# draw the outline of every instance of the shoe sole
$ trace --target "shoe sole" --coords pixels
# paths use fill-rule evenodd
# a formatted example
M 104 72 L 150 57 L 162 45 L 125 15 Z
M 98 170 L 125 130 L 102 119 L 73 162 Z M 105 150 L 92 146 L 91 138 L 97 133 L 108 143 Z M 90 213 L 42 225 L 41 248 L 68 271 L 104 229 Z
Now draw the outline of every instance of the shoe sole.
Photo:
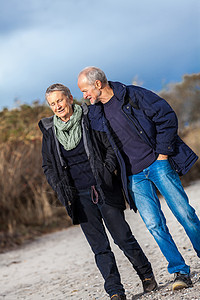
M 155 285 L 152 289 L 148 290 L 144 290 L 144 293 L 149 293 L 153 291 L 156 291 L 158 289 L 158 285 Z
M 189 287 L 187 284 L 182 281 L 175 281 L 177 282 L 173 283 L 172 287 L 172 291 L 181 289 Z

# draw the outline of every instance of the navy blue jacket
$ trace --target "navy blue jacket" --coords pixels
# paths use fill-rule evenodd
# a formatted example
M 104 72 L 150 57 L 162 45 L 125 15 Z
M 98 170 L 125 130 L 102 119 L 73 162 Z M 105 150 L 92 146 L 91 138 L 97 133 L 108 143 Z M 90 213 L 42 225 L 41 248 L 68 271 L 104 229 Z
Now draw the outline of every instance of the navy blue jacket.
M 115 173 L 118 164 L 115 154 L 109 142 L 105 133 L 101 130 L 92 131 L 90 128 L 89 121 L 87 117 L 88 112 L 88 108 L 85 103 L 83 106 L 82 127 L 84 147 L 89 160 L 92 172 L 96 181 L 96 187 L 101 197 L 101 200 L 112 206 L 118 207 L 121 209 L 125 209 L 125 201 L 122 190 L 121 181 Z M 43 170 L 49 184 L 56 193 L 59 200 L 65 207 L 74 224 L 78 224 L 81 222 L 78 214 L 81 209 L 77 207 L 78 199 L 78 192 L 75 187 L 69 171 L 68 165 L 62 156 L 59 143 L 55 135 L 55 132 L 53 124 L 53 116 L 51 117 L 42 119 L 39 123 L 39 126 L 43 134 L 42 149 L 43 165 L 42 163 Z
M 143 140 L 154 149 L 157 154 L 164 154 L 169 156 L 169 160 L 172 166 L 180 176 L 188 172 L 189 170 L 198 158 L 196 154 L 181 140 L 177 133 L 178 127 L 178 123 L 176 115 L 174 111 L 166 101 L 154 93 L 141 87 L 131 85 L 127 86 L 118 82 L 109 82 L 110 87 L 112 88 L 115 95 L 120 103 L 122 113 L 126 116 L 128 121 L 132 127 Z M 118 159 L 121 169 L 122 180 L 126 195 L 128 199 L 126 168 L 122 156 L 117 148 L 109 128 L 109 124 L 104 115 L 103 110 L 103 104 L 99 103 L 92 106 L 90 110 L 89 116 L 92 128 L 101 128 L 101 130 L 105 131 Z M 132 206 L 132 201 L 130 201 L 130 206 Z

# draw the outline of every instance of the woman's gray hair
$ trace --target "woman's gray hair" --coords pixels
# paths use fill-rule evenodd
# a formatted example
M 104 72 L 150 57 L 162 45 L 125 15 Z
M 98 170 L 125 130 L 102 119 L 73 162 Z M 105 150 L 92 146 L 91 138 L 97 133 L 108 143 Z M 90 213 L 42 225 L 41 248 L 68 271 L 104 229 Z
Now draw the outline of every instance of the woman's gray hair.
M 79 74 L 78 77 L 82 75 L 85 75 L 87 79 L 89 84 L 94 84 L 96 80 L 98 80 L 102 82 L 100 83 L 107 85 L 108 83 L 108 81 L 104 72 L 100 69 L 96 67 L 90 66 L 92 67 L 87 67 L 82 70 Z
M 52 84 L 52 85 L 48 87 L 45 93 L 45 97 L 47 101 L 47 98 L 51 93 L 55 91 L 59 91 L 63 92 L 63 94 L 69 98 L 71 96 L 71 92 L 70 92 L 69 88 L 62 84 L 58 83 L 54 84 Z

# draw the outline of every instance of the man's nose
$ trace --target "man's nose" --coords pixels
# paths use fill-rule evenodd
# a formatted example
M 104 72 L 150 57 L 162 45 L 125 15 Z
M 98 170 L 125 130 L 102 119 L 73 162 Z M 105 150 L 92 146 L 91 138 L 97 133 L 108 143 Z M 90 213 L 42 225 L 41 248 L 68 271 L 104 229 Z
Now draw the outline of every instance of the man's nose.
M 87 99 L 87 94 L 85 92 L 83 95 L 84 99 Z

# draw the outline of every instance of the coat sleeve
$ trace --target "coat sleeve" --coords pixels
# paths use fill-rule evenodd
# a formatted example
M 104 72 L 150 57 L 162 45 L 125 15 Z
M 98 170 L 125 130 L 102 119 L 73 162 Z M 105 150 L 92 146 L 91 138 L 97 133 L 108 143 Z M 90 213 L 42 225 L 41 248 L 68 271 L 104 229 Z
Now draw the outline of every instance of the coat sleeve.
M 43 135 L 42 144 L 42 167 L 47 180 L 50 186 L 51 186 L 54 191 L 56 191 L 57 180 L 55 174 L 54 170 L 53 169 L 52 160 L 50 158 L 47 147 L 47 143 L 45 135 Z
M 102 109 L 102 105 L 97 104 L 97 105 L 92 106 L 92 105 L 89 106 L 89 110 L 88 117 L 86 120 L 90 123 L 87 125 L 91 128 L 92 134 L 94 136 L 94 142 L 96 139 L 97 143 L 97 149 L 102 149 L 102 152 L 106 153 L 103 156 L 103 162 L 104 164 L 111 173 L 117 168 L 117 159 L 115 155 L 114 151 L 107 137 L 107 135 L 104 129 L 104 118 Z M 100 155 L 101 157 L 101 152 Z
M 49 184 L 52 188 L 53 189 L 62 205 L 67 209 L 68 215 L 72 218 L 73 222 L 73 224 L 79 224 L 79 221 L 77 220 L 75 211 L 76 207 L 75 203 L 77 194 L 77 190 L 73 187 L 69 185 L 69 183 L 67 175 L 63 176 L 62 179 L 58 179 L 58 175 L 56 173 L 57 165 L 56 161 L 52 160 L 52 155 L 50 158 L 50 156 L 47 145 L 47 141 L 45 135 L 43 135 L 42 148 L 42 155 L 43 159 L 42 166 L 44 173 Z M 54 159 L 56 160 L 56 158 L 54 155 Z
M 92 131 L 96 133 L 95 134 L 97 143 L 98 146 L 97 146 L 101 153 L 100 152 L 101 157 L 102 157 L 103 163 L 106 167 L 111 173 L 118 168 L 117 167 L 117 159 L 115 154 L 105 132 L 101 131 Z M 102 153 L 104 153 L 103 158 L 102 155 Z
M 106 153 L 104 163 L 107 168 L 108 168 L 111 173 L 118 168 L 117 167 L 117 159 L 113 149 L 109 141 L 108 140 L 107 136 L 105 132 L 101 132 L 101 136 L 103 144 L 106 150 Z
M 145 89 L 144 92 L 139 94 L 139 99 L 138 103 L 140 107 L 144 112 L 149 121 L 149 124 L 154 127 L 155 131 L 156 143 L 156 153 L 159 154 L 172 155 L 175 150 L 175 145 L 177 138 L 178 122 L 177 117 L 174 111 L 171 107 L 165 100 L 154 93 Z

